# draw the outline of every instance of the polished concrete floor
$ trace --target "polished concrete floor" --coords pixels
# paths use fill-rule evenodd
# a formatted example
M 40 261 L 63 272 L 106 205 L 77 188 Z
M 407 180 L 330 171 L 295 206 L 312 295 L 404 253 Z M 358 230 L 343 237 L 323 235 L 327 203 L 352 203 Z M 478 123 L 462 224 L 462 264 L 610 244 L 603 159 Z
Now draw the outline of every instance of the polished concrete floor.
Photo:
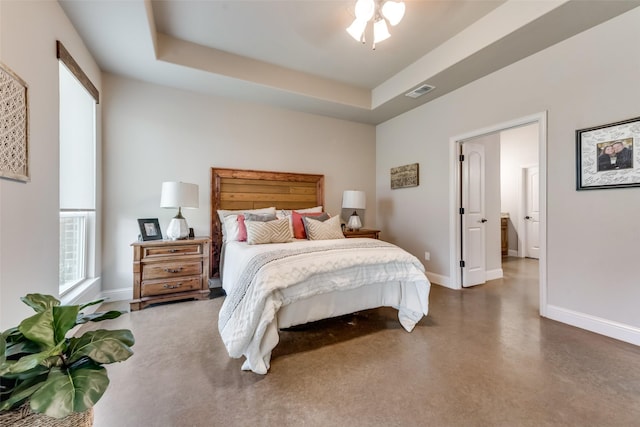
M 95 326 L 131 329 L 136 337 L 135 355 L 126 362 L 108 366 L 111 385 L 95 409 L 95 427 L 150 426 L 640 426 L 640 348 L 539 317 L 537 266 L 536 260 L 507 258 L 503 266 L 505 278 L 458 292 L 434 285 L 430 296 L 430 313 L 409 334 L 399 326 L 394 309 L 383 308 L 282 331 L 281 340 L 273 355 L 271 371 L 265 376 L 239 371 L 242 361 L 229 358 L 217 333 L 217 315 L 223 299 L 184 302 L 154 306 Z

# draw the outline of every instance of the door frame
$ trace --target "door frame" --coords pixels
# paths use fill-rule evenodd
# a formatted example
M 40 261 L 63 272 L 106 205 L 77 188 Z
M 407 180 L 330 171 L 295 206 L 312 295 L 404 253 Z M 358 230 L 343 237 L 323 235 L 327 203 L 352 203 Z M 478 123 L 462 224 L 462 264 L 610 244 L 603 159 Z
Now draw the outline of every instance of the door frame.
M 449 185 L 450 193 L 449 197 L 450 203 L 449 211 L 450 225 L 450 288 L 457 289 L 462 289 L 459 256 L 461 252 L 461 235 L 459 215 L 459 205 L 458 194 L 461 184 L 460 180 L 459 143 L 469 139 L 510 129 L 536 123 L 538 124 L 538 143 L 540 187 L 540 243 L 539 276 L 540 315 L 546 318 L 547 310 L 547 166 L 546 154 L 547 150 L 547 110 L 538 113 L 504 122 L 451 137 L 449 146 L 450 158 L 450 180 Z

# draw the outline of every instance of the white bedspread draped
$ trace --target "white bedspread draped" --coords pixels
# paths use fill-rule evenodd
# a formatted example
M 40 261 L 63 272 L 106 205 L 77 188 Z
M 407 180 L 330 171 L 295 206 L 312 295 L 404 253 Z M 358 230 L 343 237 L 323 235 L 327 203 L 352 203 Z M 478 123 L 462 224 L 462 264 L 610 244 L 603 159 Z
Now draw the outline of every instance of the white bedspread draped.
M 373 303 L 372 308 L 388 304 L 399 310 L 399 319 L 403 327 L 410 332 L 418 321 L 428 312 L 428 296 L 430 285 L 424 273 L 424 267 L 414 256 L 392 244 L 372 239 L 345 239 L 321 241 L 298 241 L 284 244 L 254 245 L 238 242 L 229 242 L 226 247 L 223 286 L 227 294 L 219 314 L 219 332 L 230 356 L 235 358 L 246 357 L 243 368 L 264 375 L 269 368 L 271 353 L 278 341 L 277 313 L 280 308 L 317 295 L 351 290 L 373 284 L 398 288 L 397 296 L 390 305 L 388 300 Z

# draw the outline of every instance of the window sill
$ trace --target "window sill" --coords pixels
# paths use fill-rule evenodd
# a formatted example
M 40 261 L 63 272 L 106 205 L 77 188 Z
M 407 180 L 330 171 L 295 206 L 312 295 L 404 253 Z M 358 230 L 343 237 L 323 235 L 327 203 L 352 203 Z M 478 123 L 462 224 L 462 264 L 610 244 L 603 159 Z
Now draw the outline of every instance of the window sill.
M 81 304 L 99 298 L 100 292 L 100 286 L 101 282 L 100 277 L 87 279 L 68 289 L 59 295 L 62 305 L 70 305 Z M 88 310 L 91 307 L 87 307 Z

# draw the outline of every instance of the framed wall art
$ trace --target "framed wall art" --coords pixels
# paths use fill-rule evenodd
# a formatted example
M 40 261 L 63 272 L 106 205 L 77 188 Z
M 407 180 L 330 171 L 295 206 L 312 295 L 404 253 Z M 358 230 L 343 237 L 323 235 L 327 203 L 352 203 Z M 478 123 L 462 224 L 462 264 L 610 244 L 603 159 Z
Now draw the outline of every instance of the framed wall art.
M 576 130 L 577 162 L 577 190 L 583 190 L 634 187 L 640 187 L 640 117 L 605 125 Z
M 27 85 L 20 77 L 0 62 L 0 177 L 8 179 L 26 182 L 30 181 L 28 166 L 28 108 Z
M 140 231 L 140 235 L 143 241 L 157 240 L 161 240 L 163 239 L 161 230 L 159 224 L 158 218 L 148 218 L 146 219 L 137 219 Z
M 391 168 L 390 174 L 391 178 L 391 189 L 395 189 L 402 188 L 418 186 L 419 184 L 419 164 L 417 163 L 407 165 Z

